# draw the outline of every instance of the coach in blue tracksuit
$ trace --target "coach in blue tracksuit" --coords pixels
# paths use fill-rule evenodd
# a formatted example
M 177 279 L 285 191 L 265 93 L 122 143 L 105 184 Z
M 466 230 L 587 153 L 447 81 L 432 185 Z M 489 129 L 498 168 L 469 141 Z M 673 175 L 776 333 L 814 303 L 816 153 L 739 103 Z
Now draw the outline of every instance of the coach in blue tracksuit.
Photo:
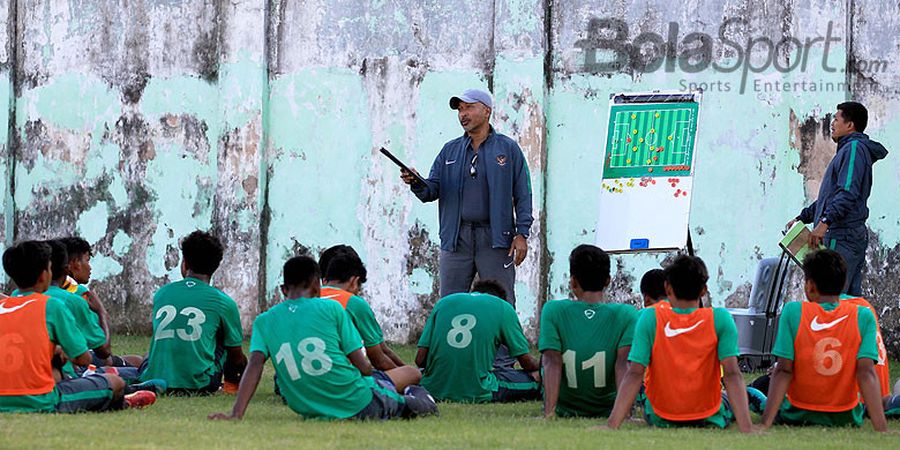
M 490 124 L 490 117 L 493 105 L 490 94 L 480 90 L 471 89 L 450 99 L 450 107 L 458 112 L 459 121 L 465 131 L 463 135 L 446 143 L 436 158 L 425 184 L 416 183 L 412 175 L 405 173 L 400 174 L 416 196 L 423 202 L 439 201 L 441 251 L 439 265 L 441 297 L 460 292 L 468 292 L 476 274 L 482 279 L 497 280 L 507 290 L 507 300 L 515 306 L 515 267 L 522 263 L 527 253 L 527 240 L 532 222 L 532 197 L 528 167 L 523 153 L 515 141 L 504 135 L 496 132 Z
M 869 213 L 867 201 L 871 191 L 873 175 L 872 168 L 874 162 L 884 158 L 888 152 L 882 144 L 871 140 L 863 132 L 867 126 L 868 114 L 862 103 L 846 102 L 838 105 L 831 126 L 831 136 L 838 146 L 837 152 L 826 169 L 816 201 L 802 210 L 796 218 L 788 223 L 789 228 L 797 220 L 807 224 L 815 224 L 809 242 L 814 245 L 823 244 L 841 254 L 847 265 L 847 278 L 844 288 L 844 293 L 855 296 L 862 296 L 861 281 L 861 271 L 865 263 L 865 256 L 868 240 L 866 223 Z

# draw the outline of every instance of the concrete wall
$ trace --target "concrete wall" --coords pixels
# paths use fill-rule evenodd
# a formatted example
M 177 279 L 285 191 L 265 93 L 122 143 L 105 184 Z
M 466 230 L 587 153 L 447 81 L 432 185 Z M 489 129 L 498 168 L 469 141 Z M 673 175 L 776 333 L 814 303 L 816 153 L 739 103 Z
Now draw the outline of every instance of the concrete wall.
M 437 205 L 419 203 L 400 182 L 396 169 L 376 152 L 383 145 L 424 172 L 443 143 L 462 133 L 446 99 L 468 87 L 488 88 L 495 94 L 494 126 L 519 142 L 528 158 L 534 191 L 536 220 L 527 260 L 518 272 L 519 315 L 533 337 L 541 302 L 567 295 L 567 254 L 575 244 L 593 242 L 599 217 L 597 196 L 609 92 L 683 89 L 688 82 L 707 83 L 700 119 L 692 227 L 695 248 L 711 268 L 710 297 L 716 305 L 745 303 L 758 259 L 778 253 L 773 243 L 784 223 L 817 194 L 818 182 L 834 148 L 827 137 L 829 115 L 840 100 L 859 99 L 871 107 L 870 135 L 890 147 L 900 138 L 900 65 L 891 59 L 900 47 L 900 15 L 896 5 L 873 1 L 705 1 L 676 4 L 651 0 L 596 1 L 482 0 L 387 2 L 373 0 L 165 1 L 5 0 L 0 11 L 6 31 L 0 51 L 0 72 L 10 81 L 0 88 L 9 127 L 0 129 L 4 242 L 79 233 L 96 246 L 94 289 L 103 296 L 121 331 L 146 331 L 152 291 L 178 277 L 178 239 L 197 227 L 223 235 L 229 252 L 214 282 L 238 300 L 247 327 L 259 311 L 280 300 L 277 291 L 281 265 L 288 256 L 347 242 L 358 249 L 371 271 L 365 291 L 390 340 L 414 340 L 437 294 Z M 629 42 L 644 31 L 668 37 L 670 21 L 679 24 L 679 42 L 693 31 L 716 37 L 728 17 L 747 21 L 726 35 L 743 46 L 749 38 L 825 37 L 830 23 L 837 39 L 827 53 L 821 44 L 810 47 L 808 69 L 781 72 L 772 67 L 748 75 L 745 92 L 739 92 L 743 71 L 687 73 L 672 59 L 674 70 L 598 72 L 591 63 L 599 35 L 589 26 L 595 18 L 614 18 L 626 22 Z M 893 154 L 875 166 L 866 290 L 891 330 L 888 345 L 900 350 L 900 215 L 895 210 L 900 193 L 900 160 Z M 672 255 L 617 256 L 612 298 L 635 302 L 640 274 Z M 756 91 L 753 81 L 848 83 L 849 89 L 798 93 Z M 743 55 L 717 44 L 712 60 L 728 67 Z M 783 50 L 775 55 L 782 67 L 792 64 L 797 55 Z M 870 70 L 856 63 L 885 59 L 887 67 Z M 757 68 L 765 61 L 757 51 L 753 57 Z M 834 73 L 820 67 L 826 55 Z

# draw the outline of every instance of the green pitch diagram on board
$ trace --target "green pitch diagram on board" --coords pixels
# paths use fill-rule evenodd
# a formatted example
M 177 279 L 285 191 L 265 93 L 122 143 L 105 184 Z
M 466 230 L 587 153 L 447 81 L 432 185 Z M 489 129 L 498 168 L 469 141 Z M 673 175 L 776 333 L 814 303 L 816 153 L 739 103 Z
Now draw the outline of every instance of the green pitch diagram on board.
M 656 103 L 654 104 L 624 104 L 611 106 L 607 137 L 607 146 L 602 179 L 627 178 L 689 176 L 691 173 L 699 103 Z

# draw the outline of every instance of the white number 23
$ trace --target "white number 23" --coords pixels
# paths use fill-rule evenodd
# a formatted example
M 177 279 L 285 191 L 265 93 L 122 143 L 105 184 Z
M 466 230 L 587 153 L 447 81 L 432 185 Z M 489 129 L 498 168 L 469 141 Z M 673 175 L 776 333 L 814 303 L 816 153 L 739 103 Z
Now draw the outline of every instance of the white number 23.
M 160 308 L 155 315 L 156 320 L 162 318 L 160 322 L 155 336 L 155 340 L 160 340 L 173 338 L 177 335 L 179 339 L 186 341 L 194 341 L 199 340 L 202 334 L 202 326 L 206 320 L 205 313 L 199 309 L 194 307 L 185 307 L 179 313 L 173 305 L 167 305 Z M 187 326 L 191 330 L 181 329 L 173 330 L 167 328 L 176 317 L 178 315 L 188 316 Z

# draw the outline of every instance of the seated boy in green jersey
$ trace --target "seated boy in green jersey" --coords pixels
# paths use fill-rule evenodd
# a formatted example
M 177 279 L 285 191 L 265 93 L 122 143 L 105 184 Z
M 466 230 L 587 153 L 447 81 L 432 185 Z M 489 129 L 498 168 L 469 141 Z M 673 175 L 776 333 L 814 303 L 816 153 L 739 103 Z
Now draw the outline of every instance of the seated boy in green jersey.
M 643 299 L 643 307 L 648 308 L 662 301 L 666 300 L 665 283 L 665 272 L 661 269 L 652 269 L 643 274 L 640 284 L 640 289 Z
M 67 413 L 121 409 L 127 406 L 142 407 L 153 403 L 156 398 L 154 392 L 142 391 L 123 396 L 125 385 L 120 377 L 110 374 L 61 379 L 54 367 L 54 359 L 67 358 L 79 365 L 87 365 L 91 359 L 87 343 L 64 300 L 44 294 L 51 284 L 52 274 L 50 266 L 51 248 L 46 242 L 28 241 L 9 248 L 3 254 L 3 267 L 7 274 L 19 288 L 11 296 L 0 301 L 0 349 L 4 353 L 3 368 L 0 372 L 0 412 L 56 412 Z
M 446 296 L 437 302 L 427 320 L 418 344 L 416 364 L 425 371 L 421 384 L 440 400 L 471 403 L 494 402 L 510 402 L 540 399 L 540 388 L 537 373 L 540 364 L 529 354 L 529 347 L 516 313 L 512 306 L 505 300 L 507 294 L 500 284 L 491 280 L 482 280 L 475 283 L 471 293 L 459 293 Z M 500 344 L 508 346 L 510 356 L 517 359 L 523 370 L 508 368 L 494 368 L 495 355 Z
M 609 428 L 618 428 L 629 414 L 643 383 L 646 382 L 645 420 L 652 426 L 662 427 L 685 426 L 712 426 L 724 428 L 734 419 L 743 433 L 752 432 L 747 395 L 738 363 L 737 329 L 729 312 L 724 308 L 700 308 L 700 299 L 707 291 L 708 272 L 702 259 L 681 254 L 664 270 L 666 277 L 665 287 L 670 306 L 665 308 L 653 307 L 642 310 L 635 328 L 629 358 L 630 364 L 622 381 L 608 424 Z M 723 382 L 728 396 L 723 396 L 721 387 Z M 649 373 L 645 380 L 645 370 Z
M 603 292 L 610 282 L 610 258 L 604 251 L 592 245 L 580 245 L 572 251 L 569 258 L 570 288 L 576 300 L 557 300 L 546 302 L 541 313 L 539 348 L 542 353 L 544 400 L 544 417 L 589 417 L 608 416 L 615 402 L 616 388 L 626 369 L 637 312 L 631 305 L 605 303 Z
M 171 393 L 193 395 L 211 394 L 219 390 L 225 380 L 227 392 L 235 392 L 247 362 L 241 346 L 243 338 L 239 310 L 234 300 L 210 284 L 213 273 L 219 268 L 225 249 L 217 237 L 202 231 L 194 231 L 181 241 L 182 254 L 181 273 L 185 279 L 164 285 L 154 294 L 152 314 L 153 334 L 149 353 L 141 368 L 140 380 L 145 381 L 156 378 L 165 380 Z
M 398 392 L 403 392 L 406 386 L 418 384 L 421 379 L 421 374 L 417 368 L 405 364 L 387 345 L 384 339 L 382 329 L 368 303 L 359 296 L 362 285 L 366 280 L 367 272 L 365 265 L 353 249 L 347 246 L 336 246 L 350 249 L 335 253 L 326 251 L 320 261 L 325 262 L 327 267 L 323 280 L 323 285 L 320 297 L 336 301 L 344 307 L 362 338 L 366 355 L 375 371 L 373 376 L 393 383 Z
M 97 321 L 106 336 L 110 352 L 111 350 L 111 335 L 109 331 L 109 316 L 103 304 L 94 291 L 90 290 L 87 284 L 90 280 L 92 270 L 90 261 L 92 256 L 92 249 L 90 244 L 83 238 L 75 236 L 58 239 L 66 246 L 67 260 L 66 270 L 67 278 L 59 287 L 81 297 L 86 301 L 90 309 L 97 317 Z M 129 367 L 138 368 L 144 359 L 140 356 L 134 355 L 120 356 L 111 354 L 106 358 L 101 358 L 92 350 L 92 363 L 96 366 Z
M 427 391 L 420 386 L 408 386 L 404 395 L 397 394 L 392 387 L 386 387 L 371 377 L 371 366 L 362 351 L 362 340 L 344 309 L 336 301 L 320 298 L 320 273 L 316 261 L 305 255 L 287 260 L 283 269 L 284 280 L 281 290 L 286 300 L 258 316 L 254 322 L 250 348 L 250 361 L 241 383 L 232 413 L 210 414 L 209 419 L 242 419 L 259 383 L 266 360 L 272 356 L 277 378 L 277 385 L 288 407 L 305 418 L 344 419 L 377 419 L 408 418 L 437 413 L 437 407 Z
M 51 249 L 51 264 L 52 280 L 50 285 L 44 293 L 51 297 L 57 298 L 63 301 L 72 314 L 79 329 L 93 353 L 102 359 L 110 356 L 110 348 L 107 336 L 99 323 L 97 315 L 92 312 L 87 302 L 82 297 L 67 291 L 61 287 L 66 281 L 67 274 L 66 269 L 68 257 L 65 245 L 59 240 L 45 241 Z M 66 363 L 63 367 L 63 375 L 67 377 L 75 377 L 83 371 L 83 366 L 73 367 L 72 363 Z
M 768 396 L 761 424 L 766 429 L 776 422 L 792 425 L 843 426 L 860 426 L 867 412 L 875 430 L 880 432 L 887 431 L 883 400 L 875 366 L 878 360 L 877 333 L 875 318 L 868 308 L 840 300 L 847 272 L 842 256 L 833 250 L 821 250 L 806 255 L 802 265 L 805 279 L 804 290 L 808 302 L 788 302 L 782 309 L 775 345 L 772 352 L 778 359 L 769 384 Z M 865 404 L 860 403 L 860 392 Z

